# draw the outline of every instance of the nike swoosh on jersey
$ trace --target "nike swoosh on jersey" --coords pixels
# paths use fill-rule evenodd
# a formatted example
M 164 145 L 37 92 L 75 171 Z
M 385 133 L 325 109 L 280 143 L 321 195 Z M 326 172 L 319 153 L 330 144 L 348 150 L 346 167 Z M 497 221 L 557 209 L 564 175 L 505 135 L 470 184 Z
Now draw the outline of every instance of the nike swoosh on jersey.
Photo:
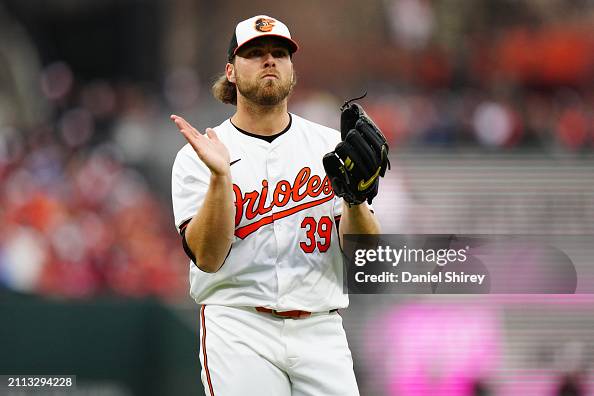
M 230 161 L 230 166 L 236 163 L 242 159 L 238 159 L 236 160 L 235 160 L 231 162 Z

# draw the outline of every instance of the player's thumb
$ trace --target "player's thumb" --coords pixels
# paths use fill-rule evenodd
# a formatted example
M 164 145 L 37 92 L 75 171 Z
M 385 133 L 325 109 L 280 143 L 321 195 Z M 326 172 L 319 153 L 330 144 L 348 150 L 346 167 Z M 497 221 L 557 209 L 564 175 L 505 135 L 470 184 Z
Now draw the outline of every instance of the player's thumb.
M 214 141 L 220 141 L 214 129 L 210 128 L 206 128 L 206 130 L 205 130 L 208 137 Z

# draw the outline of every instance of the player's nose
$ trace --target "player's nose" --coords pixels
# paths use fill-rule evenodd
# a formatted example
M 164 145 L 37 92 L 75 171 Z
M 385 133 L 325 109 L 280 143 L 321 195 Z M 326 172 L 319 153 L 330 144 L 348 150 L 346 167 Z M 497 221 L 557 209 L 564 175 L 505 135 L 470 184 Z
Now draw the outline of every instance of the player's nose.
M 265 55 L 263 57 L 263 67 L 268 67 L 275 66 L 275 59 L 270 51 L 267 51 Z

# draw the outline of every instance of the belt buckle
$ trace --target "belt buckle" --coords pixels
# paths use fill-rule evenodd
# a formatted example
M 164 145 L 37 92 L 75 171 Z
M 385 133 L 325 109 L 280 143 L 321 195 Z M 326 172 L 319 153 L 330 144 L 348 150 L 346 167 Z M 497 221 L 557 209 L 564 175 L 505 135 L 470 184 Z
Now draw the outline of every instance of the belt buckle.
M 287 316 L 283 316 L 279 314 L 277 310 L 272 309 L 271 312 L 270 312 L 273 317 L 284 319 L 288 318 Z
M 300 312 L 299 316 L 296 316 L 282 315 L 282 312 L 278 312 L 277 310 L 271 310 L 271 315 L 277 318 L 284 319 L 302 319 L 307 318 L 311 316 L 311 313 L 304 311 L 300 311 Z

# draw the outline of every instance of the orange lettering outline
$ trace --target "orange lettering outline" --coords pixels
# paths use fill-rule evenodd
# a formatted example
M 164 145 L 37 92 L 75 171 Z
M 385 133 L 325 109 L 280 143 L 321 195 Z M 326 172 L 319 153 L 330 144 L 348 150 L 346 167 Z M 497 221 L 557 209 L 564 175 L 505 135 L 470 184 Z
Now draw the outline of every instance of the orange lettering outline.
M 235 235 L 241 239 L 243 239 L 263 226 L 272 223 L 276 220 L 284 218 L 303 210 L 320 205 L 334 198 L 334 192 L 332 194 L 320 199 L 295 206 L 295 207 L 274 213 L 255 222 L 239 228 L 235 229 Z

